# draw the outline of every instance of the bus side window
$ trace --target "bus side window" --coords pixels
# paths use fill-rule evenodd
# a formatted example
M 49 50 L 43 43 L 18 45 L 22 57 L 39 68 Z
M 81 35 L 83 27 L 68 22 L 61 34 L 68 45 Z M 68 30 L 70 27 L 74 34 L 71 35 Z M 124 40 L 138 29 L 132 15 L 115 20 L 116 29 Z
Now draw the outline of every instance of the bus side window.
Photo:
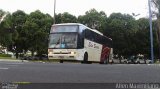
M 99 44 L 102 44 L 101 40 L 101 36 L 98 36 L 97 40 Z
M 86 34 L 88 39 L 92 41 L 95 41 L 95 33 L 90 30 L 85 30 L 87 31 Z
M 85 30 L 81 30 L 83 31 L 78 33 L 77 44 L 77 48 L 80 49 L 78 48 L 83 48 L 84 46 L 84 42 L 85 34 Z
M 90 33 L 91 32 L 87 29 L 85 29 L 85 37 L 86 39 L 91 40 Z

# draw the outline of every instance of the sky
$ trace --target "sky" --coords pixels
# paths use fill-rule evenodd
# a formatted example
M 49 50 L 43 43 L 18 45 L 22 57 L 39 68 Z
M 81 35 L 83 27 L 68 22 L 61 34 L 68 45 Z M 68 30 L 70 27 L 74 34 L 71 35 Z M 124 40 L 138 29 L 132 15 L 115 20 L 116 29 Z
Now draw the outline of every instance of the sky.
M 56 13 L 58 13 L 69 12 L 69 13 L 78 17 L 80 15 L 84 15 L 86 11 L 90 10 L 90 9 L 94 8 L 98 11 L 104 11 L 107 15 L 108 16 L 112 13 L 117 13 L 119 12 L 123 14 L 128 14 L 132 15 L 132 13 L 139 14 L 136 18 L 144 17 L 148 17 L 148 0 L 56 0 Z M 54 14 L 54 0 L 0 0 L 0 9 L 1 9 L 5 11 L 14 12 L 18 10 L 22 10 L 28 14 L 36 10 L 40 10 L 41 12 L 50 14 L 52 17 Z

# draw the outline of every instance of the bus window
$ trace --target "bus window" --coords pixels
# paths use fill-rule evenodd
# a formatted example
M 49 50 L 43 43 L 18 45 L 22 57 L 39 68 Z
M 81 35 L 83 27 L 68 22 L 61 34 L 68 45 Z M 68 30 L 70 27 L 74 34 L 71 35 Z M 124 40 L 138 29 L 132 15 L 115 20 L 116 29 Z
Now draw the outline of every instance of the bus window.
M 59 26 L 53 26 L 51 29 L 51 33 L 58 32 L 77 32 L 78 30 L 78 26 L 76 25 L 72 25 L 74 26 L 70 25 L 69 26 L 67 25 L 63 25 Z

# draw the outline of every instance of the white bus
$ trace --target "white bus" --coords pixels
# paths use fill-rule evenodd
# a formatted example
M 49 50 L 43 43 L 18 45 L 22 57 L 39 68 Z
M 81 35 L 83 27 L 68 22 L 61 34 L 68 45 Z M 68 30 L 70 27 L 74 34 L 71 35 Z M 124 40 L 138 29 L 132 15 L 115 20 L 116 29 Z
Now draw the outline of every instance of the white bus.
M 107 37 L 103 36 L 103 34 L 96 30 L 90 28 L 84 25 L 77 23 L 65 23 L 63 24 L 54 24 L 51 29 L 49 38 L 48 55 L 49 60 L 54 59 L 59 60 L 61 64 L 62 62 L 68 60 L 68 61 L 71 60 L 81 61 L 82 63 L 95 62 L 104 63 L 108 63 L 110 59 L 111 61 L 113 51 L 112 46 L 112 39 Z

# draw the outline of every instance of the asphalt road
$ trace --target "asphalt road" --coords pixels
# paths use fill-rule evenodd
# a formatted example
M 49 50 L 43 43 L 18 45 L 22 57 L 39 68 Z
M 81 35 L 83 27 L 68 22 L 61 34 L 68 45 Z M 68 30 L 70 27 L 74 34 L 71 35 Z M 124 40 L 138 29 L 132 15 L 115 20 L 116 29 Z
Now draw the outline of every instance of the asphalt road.
M 22 82 L 41 83 L 160 83 L 160 66 L 159 64 L 155 65 L 151 64 L 111 64 L 106 65 L 98 64 L 91 64 L 71 63 L 62 63 L 64 64 L 56 63 L 51 63 L 33 62 L 29 62 L 13 61 L 15 62 L 7 61 L 0 61 L 0 82 Z

